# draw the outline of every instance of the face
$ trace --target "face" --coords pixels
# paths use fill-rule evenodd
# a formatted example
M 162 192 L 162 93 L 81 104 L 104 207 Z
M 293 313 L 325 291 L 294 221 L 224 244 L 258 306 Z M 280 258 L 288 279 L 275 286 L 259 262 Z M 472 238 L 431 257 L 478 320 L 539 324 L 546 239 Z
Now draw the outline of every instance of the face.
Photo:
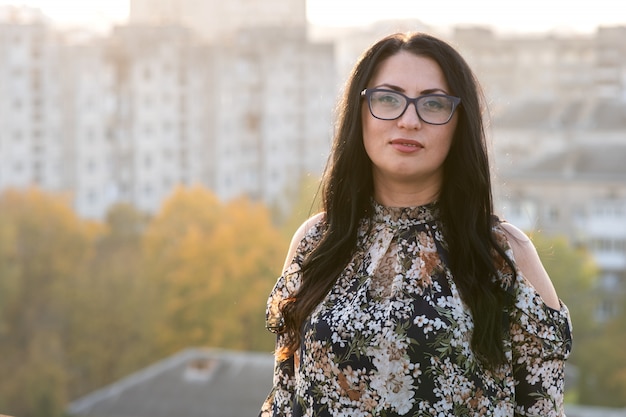
M 456 111 L 449 123 L 442 125 L 434 125 L 428 124 L 419 119 L 414 104 L 410 104 L 402 116 L 394 120 L 380 120 L 370 114 L 366 98 L 361 105 L 364 148 L 372 162 L 375 195 L 380 193 L 382 187 L 409 187 L 415 190 L 428 189 L 436 196 L 441 186 L 443 175 L 443 163 L 449 151 L 457 122 Z M 383 88 L 400 92 L 411 98 L 430 93 L 452 94 L 442 71 L 438 64 L 430 58 L 403 51 L 388 58 L 380 64 L 367 86 L 369 88 Z

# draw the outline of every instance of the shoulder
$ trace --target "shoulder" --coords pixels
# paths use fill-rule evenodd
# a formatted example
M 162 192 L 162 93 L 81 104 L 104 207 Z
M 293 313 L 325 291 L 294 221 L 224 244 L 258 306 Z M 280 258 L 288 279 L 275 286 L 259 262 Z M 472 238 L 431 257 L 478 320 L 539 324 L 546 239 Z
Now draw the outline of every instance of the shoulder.
M 304 221 L 296 231 L 292 237 L 287 255 L 283 268 L 283 270 L 287 269 L 287 268 L 294 258 L 296 254 L 298 248 L 303 240 L 309 232 L 321 222 L 324 218 L 325 214 L 323 211 L 317 214 Z
M 536 249 L 530 238 L 520 229 L 508 222 L 501 222 L 500 225 L 506 237 L 512 252 L 516 264 L 523 277 L 532 285 L 548 307 L 559 310 L 560 306 L 560 302 L 551 280 L 542 264 Z

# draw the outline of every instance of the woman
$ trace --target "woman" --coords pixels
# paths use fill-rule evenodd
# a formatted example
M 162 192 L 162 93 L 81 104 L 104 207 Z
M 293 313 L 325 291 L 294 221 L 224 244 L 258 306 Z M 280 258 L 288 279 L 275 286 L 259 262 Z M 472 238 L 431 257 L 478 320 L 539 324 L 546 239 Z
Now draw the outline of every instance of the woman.
M 464 59 L 447 43 L 425 34 L 395 35 L 380 40 L 364 53 L 351 74 L 339 112 L 337 132 L 323 182 L 323 212 L 306 221 L 294 235 L 283 271 L 268 300 L 268 328 L 278 334 L 274 387 L 263 406 L 261 416 L 563 416 L 563 365 L 572 347 L 568 309 L 559 300 L 531 242 L 519 229 L 494 217 L 478 84 Z

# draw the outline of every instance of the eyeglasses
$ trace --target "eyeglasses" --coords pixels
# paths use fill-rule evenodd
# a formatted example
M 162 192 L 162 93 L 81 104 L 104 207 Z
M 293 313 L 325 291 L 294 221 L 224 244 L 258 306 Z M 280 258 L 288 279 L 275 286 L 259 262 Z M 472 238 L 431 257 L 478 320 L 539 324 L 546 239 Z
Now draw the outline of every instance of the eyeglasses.
M 434 125 L 443 125 L 450 121 L 455 110 L 462 100 L 460 98 L 443 94 L 428 94 L 419 96 L 415 98 L 411 98 L 399 92 L 385 89 L 373 88 L 375 89 L 366 89 L 361 92 L 361 96 L 367 98 L 369 109 L 373 117 L 383 120 L 392 120 L 400 118 L 405 112 L 410 103 L 414 103 L 419 119 L 426 123 Z

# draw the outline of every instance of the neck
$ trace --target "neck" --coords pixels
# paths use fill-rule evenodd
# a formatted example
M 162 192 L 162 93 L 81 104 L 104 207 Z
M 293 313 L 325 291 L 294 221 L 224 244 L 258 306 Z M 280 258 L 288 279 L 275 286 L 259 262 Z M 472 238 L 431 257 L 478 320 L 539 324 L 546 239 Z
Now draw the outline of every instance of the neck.
M 437 200 L 441 188 L 439 183 L 423 184 L 417 184 L 413 183 L 407 184 L 396 183 L 392 184 L 374 181 L 374 197 L 376 201 L 384 206 L 391 207 L 406 207 L 419 206 L 431 203 Z

